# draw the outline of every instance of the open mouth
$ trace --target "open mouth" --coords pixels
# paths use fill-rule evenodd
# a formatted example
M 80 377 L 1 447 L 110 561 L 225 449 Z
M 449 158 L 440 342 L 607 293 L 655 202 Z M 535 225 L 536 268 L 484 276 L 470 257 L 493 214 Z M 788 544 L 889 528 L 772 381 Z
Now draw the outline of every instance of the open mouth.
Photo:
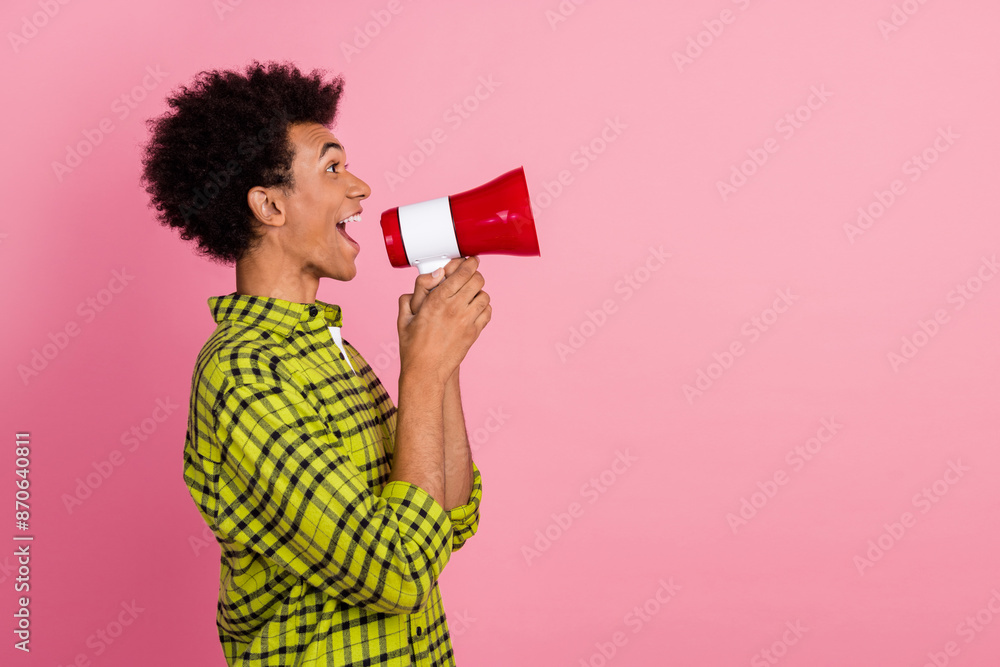
M 336 224 L 338 230 L 345 238 L 356 250 L 360 249 L 359 244 L 351 237 L 346 233 L 346 225 L 351 222 L 360 222 L 361 218 L 360 214 L 355 214 Z

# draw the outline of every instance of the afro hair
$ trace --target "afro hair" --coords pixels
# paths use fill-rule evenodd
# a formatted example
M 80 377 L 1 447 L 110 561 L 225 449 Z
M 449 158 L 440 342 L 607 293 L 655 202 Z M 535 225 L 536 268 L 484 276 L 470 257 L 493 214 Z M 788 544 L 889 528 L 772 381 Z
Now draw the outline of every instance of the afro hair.
M 314 70 L 306 77 L 293 64 L 269 62 L 263 65 L 255 60 L 241 73 L 237 71 L 201 71 L 190 86 L 183 86 L 166 100 L 171 110 L 146 122 L 152 137 L 143 149 L 142 181 L 162 224 L 181 229 L 181 240 L 197 240 L 199 253 L 218 263 L 233 264 L 246 255 L 260 240 L 246 194 L 252 187 L 279 187 L 287 192 L 295 189 L 291 171 L 294 149 L 287 136 L 290 124 L 311 122 L 330 127 L 335 119 L 344 84 L 340 75 L 326 83 L 321 70 Z

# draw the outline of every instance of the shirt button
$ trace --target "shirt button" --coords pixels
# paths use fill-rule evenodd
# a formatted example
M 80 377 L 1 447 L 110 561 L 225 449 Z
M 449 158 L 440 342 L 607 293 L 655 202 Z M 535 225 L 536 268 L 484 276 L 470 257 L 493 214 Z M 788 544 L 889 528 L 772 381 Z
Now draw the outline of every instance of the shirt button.
M 417 627 L 416 633 L 418 637 L 422 635 L 422 627 Z
M 315 316 L 319 313 L 318 308 L 314 305 L 310 307 L 309 312 L 310 316 L 316 317 Z

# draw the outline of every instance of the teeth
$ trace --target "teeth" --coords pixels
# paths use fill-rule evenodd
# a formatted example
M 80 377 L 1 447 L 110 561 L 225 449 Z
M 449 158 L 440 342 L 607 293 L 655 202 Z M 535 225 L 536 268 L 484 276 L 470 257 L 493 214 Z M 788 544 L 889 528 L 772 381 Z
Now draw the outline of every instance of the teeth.
M 354 222 L 360 222 L 361 218 L 359 214 L 355 214 L 337 224 L 347 225 L 347 223 Z

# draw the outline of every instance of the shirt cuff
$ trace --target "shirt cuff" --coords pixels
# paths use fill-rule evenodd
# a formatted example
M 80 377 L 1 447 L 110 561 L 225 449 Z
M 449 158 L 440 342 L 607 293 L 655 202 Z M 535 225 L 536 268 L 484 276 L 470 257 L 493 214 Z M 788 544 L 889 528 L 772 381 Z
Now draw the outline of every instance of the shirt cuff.
M 400 480 L 394 480 L 385 484 L 379 496 L 387 501 L 397 515 L 401 534 L 407 542 L 419 545 L 430 568 L 432 586 L 449 560 L 452 549 L 453 526 L 448 513 L 426 490 L 412 483 Z
M 473 460 L 473 482 L 469 501 L 465 504 L 453 508 L 447 512 L 453 529 L 452 551 L 457 550 L 463 546 L 466 540 L 477 532 L 479 521 L 479 509 L 481 502 L 482 494 L 481 473 Z

